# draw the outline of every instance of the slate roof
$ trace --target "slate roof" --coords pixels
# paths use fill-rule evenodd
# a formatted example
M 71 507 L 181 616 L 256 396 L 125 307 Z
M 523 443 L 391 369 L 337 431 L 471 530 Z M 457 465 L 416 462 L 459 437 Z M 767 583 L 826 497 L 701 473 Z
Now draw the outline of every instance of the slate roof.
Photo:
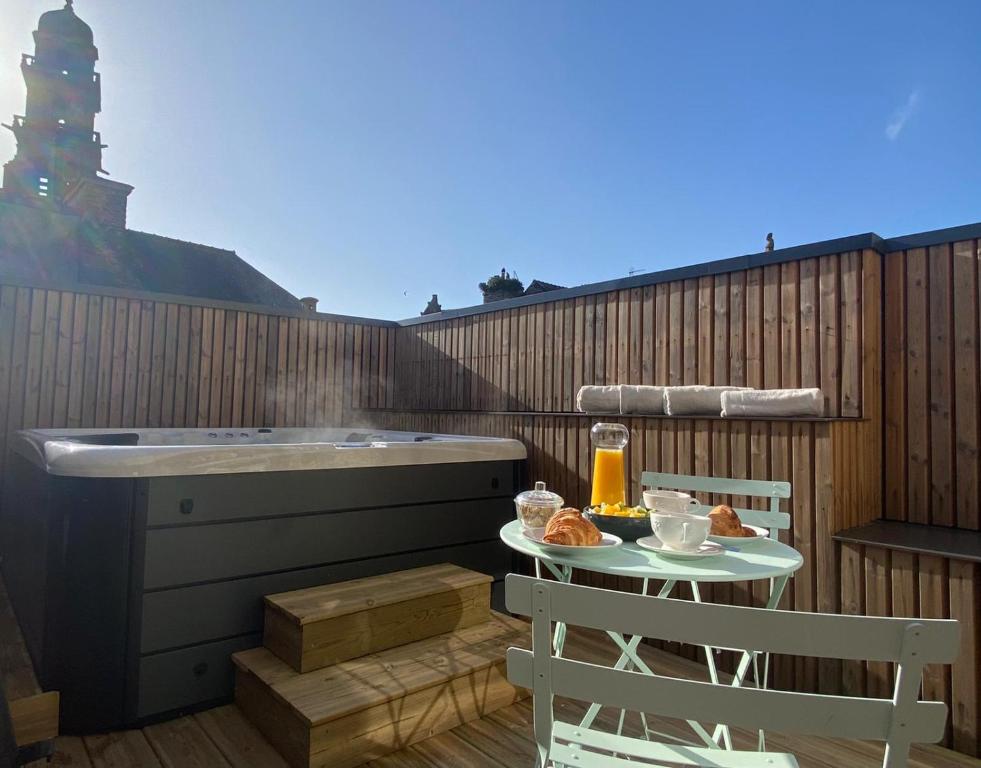
M 529 285 L 525 290 L 523 295 L 531 295 L 556 290 L 560 290 L 564 288 L 564 286 L 549 283 L 535 279 Z
M 303 309 L 298 299 L 231 251 L 132 230 L 106 227 L 78 217 L 41 208 L 0 201 L 0 280 L 65 287 L 80 286 L 100 286 L 294 309 Z

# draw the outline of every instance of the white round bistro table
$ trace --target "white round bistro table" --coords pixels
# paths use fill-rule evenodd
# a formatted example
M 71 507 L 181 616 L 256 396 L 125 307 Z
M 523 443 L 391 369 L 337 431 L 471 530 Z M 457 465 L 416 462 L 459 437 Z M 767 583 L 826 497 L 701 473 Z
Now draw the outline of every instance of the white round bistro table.
M 664 584 L 656 597 L 667 597 L 679 581 L 690 582 L 695 602 L 701 602 L 699 583 L 710 583 L 766 580 L 770 581 L 770 595 L 765 608 L 774 609 L 778 605 L 788 580 L 803 564 L 803 557 L 797 550 L 772 538 L 737 547 L 727 547 L 719 556 L 699 559 L 682 559 L 663 555 L 628 541 L 619 547 L 584 553 L 559 554 L 545 549 L 524 535 L 519 521 L 515 520 L 505 525 L 500 532 L 501 539 L 510 548 L 535 559 L 536 575 L 540 576 L 542 565 L 559 581 L 569 583 L 575 569 L 642 579 L 644 594 L 648 594 L 649 580 L 663 580 Z M 606 631 L 622 652 L 614 668 L 634 670 L 647 674 L 655 674 L 636 653 L 642 637 L 625 638 L 619 633 Z M 724 740 L 726 748 L 731 749 L 731 738 L 727 727 L 719 725 L 711 734 L 697 722 L 688 722 L 705 743 L 714 746 Z M 732 682 L 733 687 L 742 685 L 751 666 L 756 666 L 757 654 L 748 650 L 743 652 Z M 557 624 L 553 640 L 554 653 L 561 657 L 566 633 L 565 624 Z M 719 680 L 714 658 L 714 649 L 705 647 L 709 678 L 717 685 Z M 601 707 L 593 703 L 580 725 L 590 727 Z M 762 677 L 755 675 L 758 685 L 765 685 L 768 671 L 768 656 Z M 625 712 L 621 712 L 618 734 L 622 729 Z M 645 716 L 641 714 L 646 732 L 650 733 Z

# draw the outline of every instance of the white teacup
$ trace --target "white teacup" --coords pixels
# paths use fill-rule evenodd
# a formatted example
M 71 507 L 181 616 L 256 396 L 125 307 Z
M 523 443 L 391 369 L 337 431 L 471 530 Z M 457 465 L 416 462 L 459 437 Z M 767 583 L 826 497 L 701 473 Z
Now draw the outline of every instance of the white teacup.
M 682 492 L 666 490 L 648 490 L 643 493 L 645 506 L 650 510 L 659 512 L 684 514 L 693 512 L 699 506 L 699 502 L 688 494 Z
M 711 520 L 705 516 L 680 513 L 650 512 L 650 518 L 652 530 L 661 542 L 668 548 L 687 552 L 696 551 L 705 541 L 711 528 Z

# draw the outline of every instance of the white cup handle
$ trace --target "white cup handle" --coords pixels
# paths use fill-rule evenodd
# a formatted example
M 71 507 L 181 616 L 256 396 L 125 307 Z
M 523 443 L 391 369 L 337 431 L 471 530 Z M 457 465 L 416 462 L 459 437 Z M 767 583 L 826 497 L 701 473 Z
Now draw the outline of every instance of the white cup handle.
M 693 498 L 691 498 L 688 503 L 689 507 L 697 506 L 701 505 L 700 504 L 697 499 Z

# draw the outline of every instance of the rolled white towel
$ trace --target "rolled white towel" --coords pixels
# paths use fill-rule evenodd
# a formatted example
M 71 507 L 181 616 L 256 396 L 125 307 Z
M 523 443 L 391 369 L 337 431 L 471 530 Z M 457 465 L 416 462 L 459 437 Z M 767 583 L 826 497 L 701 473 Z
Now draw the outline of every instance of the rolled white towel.
M 790 389 L 731 391 L 722 393 L 722 417 L 756 416 L 765 417 L 819 417 L 824 415 L 824 397 L 819 387 L 805 389 Z
M 620 414 L 664 414 L 664 387 L 645 385 L 620 385 Z
M 620 407 L 620 385 L 601 386 L 588 385 L 580 388 L 577 394 L 576 405 L 578 411 L 589 413 L 619 413 Z
M 722 395 L 726 392 L 747 390 L 739 387 L 693 385 L 695 386 L 683 386 L 665 387 L 664 392 L 664 409 L 666 414 L 674 416 L 689 415 L 720 415 L 722 408 Z

